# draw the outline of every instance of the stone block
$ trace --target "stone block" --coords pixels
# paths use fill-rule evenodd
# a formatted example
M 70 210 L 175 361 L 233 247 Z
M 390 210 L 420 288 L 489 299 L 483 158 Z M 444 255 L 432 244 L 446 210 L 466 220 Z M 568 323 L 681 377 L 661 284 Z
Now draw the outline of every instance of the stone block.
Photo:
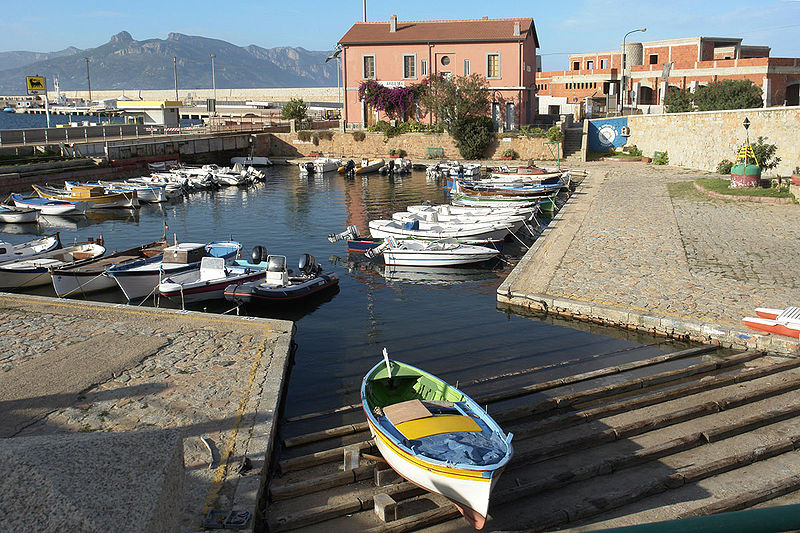
M 3 517 L 3 531 L 35 531 L 39 532 L 78 531 L 89 533 L 114 531 L 119 533 L 132 532 L 163 533 L 179 531 L 183 506 L 183 487 L 184 471 L 182 438 L 178 429 L 136 432 L 63 434 L 5 439 L 0 449 L 0 513 Z
M 360 461 L 360 448 L 356 445 L 351 446 L 347 446 L 344 450 L 344 470 L 346 471 L 353 470 L 359 467 Z
M 376 486 L 380 487 L 392 484 L 400 480 L 400 476 L 392 468 L 385 464 L 381 463 L 375 466 L 374 475 L 374 482 Z
M 379 519 L 384 522 L 388 522 L 396 520 L 397 516 L 397 504 L 392 497 L 384 493 L 379 493 L 374 496 L 374 510 Z

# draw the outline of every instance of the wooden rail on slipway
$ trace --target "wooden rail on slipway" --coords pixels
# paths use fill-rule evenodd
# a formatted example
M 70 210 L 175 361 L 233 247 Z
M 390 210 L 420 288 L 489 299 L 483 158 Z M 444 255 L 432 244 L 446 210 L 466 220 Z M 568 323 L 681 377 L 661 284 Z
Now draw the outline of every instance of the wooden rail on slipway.
M 487 409 L 506 431 L 513 431 L 515 455 L 494 490 L 486 530 L 529 529 L 539 531 L 596 523 L 627 515 L 634 523 L 685 517 L 742 509 L 800 490 L 800 468 L 790 469 L 786 464 L 800 465 L 800 397 L 794 392 L 800 385 L 800 359 L 749 351 L 734 353 L 706 345 L 554 379 L 508 389 L 499 387 L 509 375 L 494 376 L 460 386 Z M 264 517 L 270 531 L 414 531 L 437 525 L 436 532 L 464 529 L 467 524 L 453 504 L 398 477 L 385 463 L 370 438 L 365 420 L 281 439 L 276 467 L 265 491 Z M 353 404 L 322 413 L 313 413 L 284 420 L 282 434 L 292 434 L 292 425 L 356 414 L 362 407 Z M 541 367 L 513 372 L 514 378 L 533 376 Z

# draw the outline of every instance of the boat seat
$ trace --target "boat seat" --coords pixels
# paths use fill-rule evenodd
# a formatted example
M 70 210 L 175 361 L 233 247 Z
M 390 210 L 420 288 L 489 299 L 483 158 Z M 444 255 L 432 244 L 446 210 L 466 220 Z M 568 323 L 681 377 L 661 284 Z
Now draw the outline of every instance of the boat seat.
M 791 323 L 795 324 L 800 323 L 800 307 L 792 306 L 784 309 L 776 318 L 777 321 L 786 324 Z
M 415 399 L 397 403 L 383 407 L 384 416 L 396 427 L 405 422 L 432 416 L 432 414 L 423 404 L 419 399 Z
M 218 257 L 201 257 L 200 274 L 200 281 L 207 281 L 220 279 L 226 277 L 224 258 Z
M 394 424 L 396 429 L 407 439 L 412 440 L 445 433 L 466 432 L 481 432 L 482 430 L 475 420 L 469 416 L 444 414 L 411 420 L 397 424 Z

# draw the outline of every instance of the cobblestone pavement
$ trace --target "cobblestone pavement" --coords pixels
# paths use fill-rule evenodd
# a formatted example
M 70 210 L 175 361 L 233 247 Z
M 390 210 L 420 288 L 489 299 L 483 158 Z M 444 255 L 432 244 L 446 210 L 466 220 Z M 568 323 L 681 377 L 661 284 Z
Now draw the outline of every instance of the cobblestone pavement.
M 78 302 L 47 304 L 47 300 L 5 294 L 0 299 L 0 384 L 4 374 L 11 375 L 58 349 L 88 340 L 85 356 L 102 367 L 104 356 L 115 340 L 160 339 L 157 350 L 103 381 L 52 399 L 33 389 L 26 395 L 29 403 L 48 397 L 47 414 L 35 420 L 25 420 L 20 431 L 3 437 L 38 435 L 69 432 L 122 431 L 161 428 L 179 428 L 184 436 L 185 490 L 183 527 L 186 532 L 198 529 L 205 503 L 228 509 L 241 478 L 224 466 L 235 467 L 247 454 L 252 461 L 251 482 L 257 483 L 264 458 L 247 452 L 254 426 L 261 424 L 262 394 L 277 400 L 293 326 L 290 322 L 243 318 Z M 209 469 L 209 452 L 200 437 L 207 437 L 215 450 L 215 469 Z M 22 416 L 12 408 L 15 403 L 7 401 L 4 417 Z M 58 380 L 59 376 L 41 376 L 41 389 L 46 390 L 50 380 Z M 103 343 L 92 344 L 92 339 L 102 339 Z
M 800 304 L 800 284 L 790 272 L 797 259 L 800 234 L 800 207 L 792 204 L 784 205 L 714 199 L 695 190 L 691 182 L 698 177 L 710 176 L 706 172 L 633 163 L 586 163 L 590 174 L 583 197 L 577 196 L 569 201 L 586 202 L 580 215 L 565 212 L 563 225 L 572 227 L 572 239 L 560 257 L 550 258 L 557 266 L 550 265 L 543 279 L 534 280 L 541 262 L 521 262 L 523 272 L 510 280 L 513 291 L 534 292 L 560 298 L 600 303 L 650 314 L 691 319 L 747 330 L 740 321 L 743 316 L 752 316 L 754 307 L 783 307 Z M 559 232 L 553 232 L 549 238 L 558 238 Z

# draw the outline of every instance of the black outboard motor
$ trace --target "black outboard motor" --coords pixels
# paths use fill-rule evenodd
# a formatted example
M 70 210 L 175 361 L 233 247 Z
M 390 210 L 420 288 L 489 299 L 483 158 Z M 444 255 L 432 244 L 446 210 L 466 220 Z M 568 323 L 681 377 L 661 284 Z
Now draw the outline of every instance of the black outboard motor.
M 314 168 L 314 163 L 312 162 L 305 162 L 303 166 L 305 170 L 306 170 L 308 174 L 313 174 L 315 169 Z
M 307 254 L 303 254 L 300 258 L 298 265 L 298 268 L 301 273 L 305 275 L 314 275 L 318 274 L 321 270 L 321 266 L 316 264 L 314 256 Z
M 267 261 L 268 255 L 267 250 L 265 247 L 258 245 L 253 248 L 251 255 L 251 263 L 256 264 Z
M 345 163 L 345 174 L 350 174 L 354 172 L 355 170 L 355 162 L 351 159 Z
M 390 159 L 388 163 L 388 172 L 389 174 L 393 174 L 394 173 L 395 161 L 391 159 Z

